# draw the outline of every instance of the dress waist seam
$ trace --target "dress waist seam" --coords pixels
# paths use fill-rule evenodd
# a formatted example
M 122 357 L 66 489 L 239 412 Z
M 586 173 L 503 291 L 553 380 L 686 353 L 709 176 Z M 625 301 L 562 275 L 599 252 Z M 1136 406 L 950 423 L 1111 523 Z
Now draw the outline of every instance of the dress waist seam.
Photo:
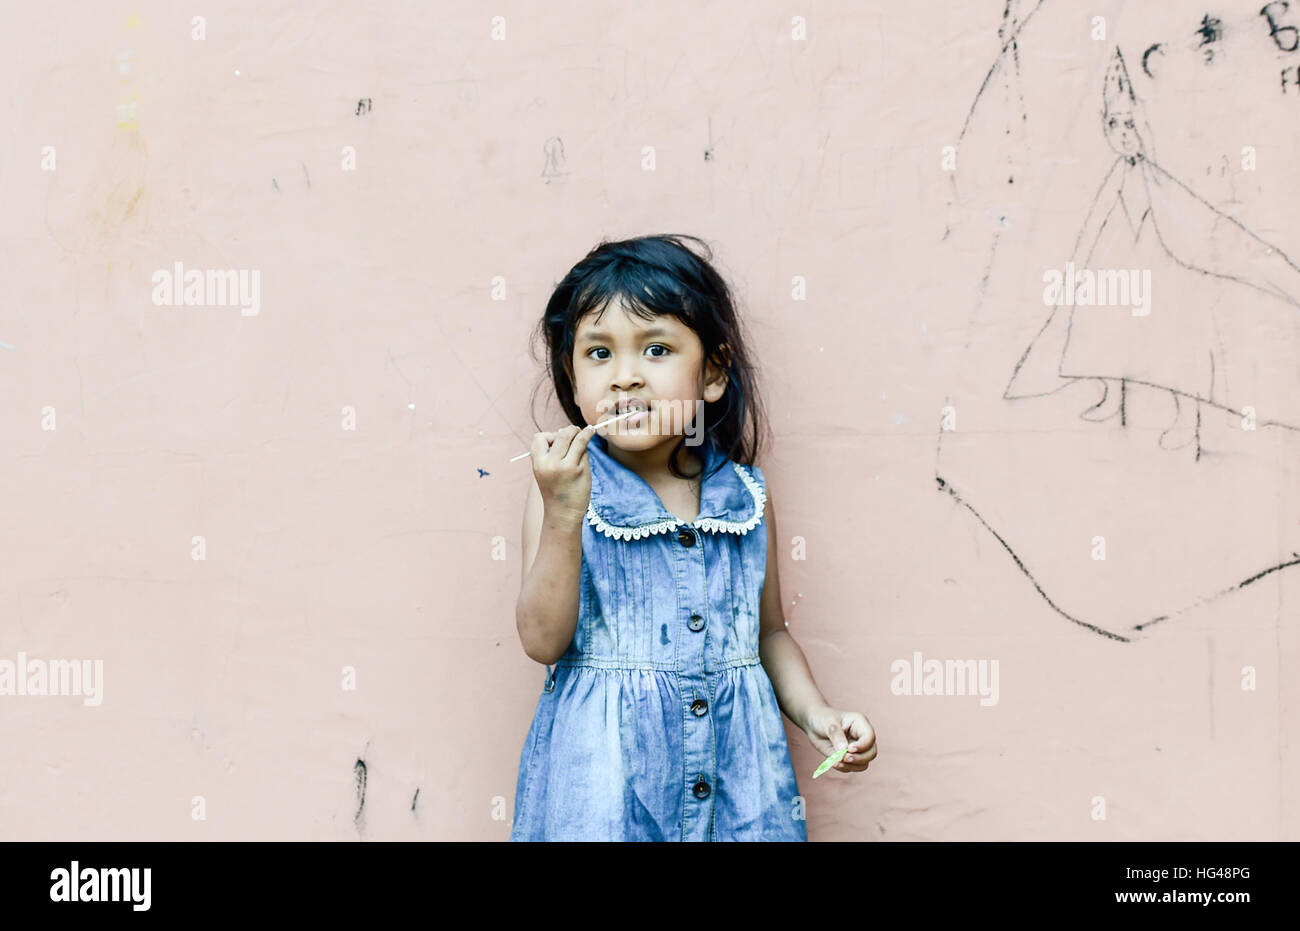
M 560 659 L 554 665 L 558 667 L 586 667 L 618 670 L 663 671 L 667 672 L 684 673 L 692 671 L 675 663 L 659 662 L 640 663 L 617 660 L 604 660 L 592 657 L 580 657 L 569 659 Z M 761 664 L 761 657 L 750 655 L 709 665 L 700 671 L 705 673 L 716 672 L 728 668 L 748 666 Z

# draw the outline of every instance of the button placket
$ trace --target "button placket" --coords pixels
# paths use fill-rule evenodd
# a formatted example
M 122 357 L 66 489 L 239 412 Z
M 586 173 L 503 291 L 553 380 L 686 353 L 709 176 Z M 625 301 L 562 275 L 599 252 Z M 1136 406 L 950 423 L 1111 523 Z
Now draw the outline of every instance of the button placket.
M 687 613 L 685 623 L 688 631 L 706 636 L 684 638 L 679 644 L 685 674 L 681 678 L 683 693 L 691 699 L 681 707 L 686 719 L 687 772 L 695 771 L 684 787 L 697 804 L 688 804 L 683 827 L 684 839 L 707 840 L 712 829 L 713 807 L 711 779 L 716 755 L 714 725 L 706 698 L 709 692 L 705 655 L 708 643 L 705 609 L 708 594 L 703 537 L 694 527 L 681 526 L 677 533 L 677 542 L 685 550 L 679 551 L 686 574 L 682 601 Z

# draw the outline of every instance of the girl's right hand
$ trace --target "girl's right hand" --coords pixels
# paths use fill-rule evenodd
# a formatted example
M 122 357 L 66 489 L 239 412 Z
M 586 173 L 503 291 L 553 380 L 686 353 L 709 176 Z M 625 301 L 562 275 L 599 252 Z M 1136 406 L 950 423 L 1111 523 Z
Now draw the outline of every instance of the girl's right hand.
M 595 433 L 595 426 L 589 425 L 580 429 L 575 425 L 569 425 L 557 431 L 536 433 L 530 450 L 534 474 L 547 514 L 581 521 L 584 517 L 590 501 L 591 479 L 589 462 L 586 454 L 588 441 Z

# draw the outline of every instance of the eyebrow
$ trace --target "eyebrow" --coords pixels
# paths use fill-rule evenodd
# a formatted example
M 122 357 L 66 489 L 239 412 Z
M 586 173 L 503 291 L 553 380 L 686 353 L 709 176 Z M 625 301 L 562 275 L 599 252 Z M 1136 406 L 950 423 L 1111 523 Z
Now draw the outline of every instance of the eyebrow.
M 610 334 L 600 330 L 588 329 L 578 336 L 578 341 L 597 340 L 609 340 Z M 671 331 L 661 326 L 655 326 L 640 332 L 640 338 L 660 337 L 673 335 Z

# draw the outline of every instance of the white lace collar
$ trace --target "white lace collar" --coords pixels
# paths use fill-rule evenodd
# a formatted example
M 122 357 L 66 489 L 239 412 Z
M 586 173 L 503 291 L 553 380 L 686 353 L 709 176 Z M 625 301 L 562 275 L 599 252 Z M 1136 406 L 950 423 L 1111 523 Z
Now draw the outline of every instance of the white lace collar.
M 761 522 L 766 504 L 766 494 L 760 471 L 748 468 L 727 458 L 712 442 L 707 443 L 707 470 L 722 466 L 704 479 L 699 514 L 694 521 L 683 521 L 668 512 L 654 490 L 637 474 L 612 458 L 607 451 L 605 438 L 596 434 L 587 444 L 592 473 L 592 491 L 586 519 L 596 530 L 614 539 L 635 540 L 688 527 L 707 532 L 746 534 Z

